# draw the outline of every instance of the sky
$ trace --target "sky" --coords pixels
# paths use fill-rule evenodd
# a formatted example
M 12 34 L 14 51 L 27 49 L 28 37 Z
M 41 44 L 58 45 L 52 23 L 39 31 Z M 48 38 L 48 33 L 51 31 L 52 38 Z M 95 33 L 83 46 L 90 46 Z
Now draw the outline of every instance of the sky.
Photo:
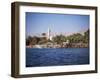
M 26 36 L 34 36 L 42 33 L 46 33 L 48 32 L 48 28 L 52 29 L 51 30 L 51 33 L 61 34 L 65 33 L 68 34 L 80 32 L 83 32 L 89 29 L 89 15 L 83 15 L 67 14 L 57 14 L 51 13 L 53 14 L 49 13 L 38 13 L 30 12 L 26 12 Z

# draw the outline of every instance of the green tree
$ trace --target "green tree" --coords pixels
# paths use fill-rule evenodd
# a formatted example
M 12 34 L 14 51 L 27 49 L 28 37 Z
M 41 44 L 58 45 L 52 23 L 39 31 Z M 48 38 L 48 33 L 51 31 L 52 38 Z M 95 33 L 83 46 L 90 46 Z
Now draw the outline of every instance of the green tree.
M 62 35 L 58 35 L 54 37 L 53 36 L 53 41 L 57 43 L 57 44 L 61 44 L 66 41 L 66 37 Z
M 84 38 L 83 39 L 84 43 L 89 43 L 89 31 L 88 29 L 85 33 L 84 31 Z
M 30 35 L 26 40 L 26 45 L 30 45 L 32 41 L 32 37 Z
M 26 45 L 33 45 L 38 44 L 38 43 L 40 39 L 39 37 L 33 36 L 34 37 L 29 36 L 26 40 Z
M 66 38 L 71 42 L 69 43 L 77 43 L 82 42 L 83 38 L 83 35 L 79 33 L 77 33 L 72 35 L 71 35 Z

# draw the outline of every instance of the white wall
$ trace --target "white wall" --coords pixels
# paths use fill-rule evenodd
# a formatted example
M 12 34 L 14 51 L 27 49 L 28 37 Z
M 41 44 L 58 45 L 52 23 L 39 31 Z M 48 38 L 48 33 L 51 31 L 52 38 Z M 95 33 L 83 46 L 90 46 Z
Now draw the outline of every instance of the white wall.
M 14 0 L 1 0 L 0 5 L 0 80 L 16 80 L 16 79 L 11 77 L 10 74 L 11 74 L 10 72 L 11 62 L 10 58 L 11 60 L 11 2 L 16 1 Z M 33 78 L 23 78 L 17 80 L 100 80 L 100 63 L 99 65 L 100 61 L 100 53 L 99 55 L 100 51 L 98 47 L 98 66 L 99 70 L 97 74 L 84 74 L 72 75 L 56 76 L 43 77 Z M 18 1 L 24 1 L 28 2 L 26 1 L 34 2 L 49 3 L 65 4 L 84 5 L 94 6 L 98 6 L 99 9 L 98 13 L 99 15 L 100 13 L 100 0 L 15 0 Z M 99 28 L 100 24 L 99 22 L 100 20 L 100 16 L 98 15 L 98 33 L 99 31 L 98 35 L 100 35 L 100 26 Z M 100 44 L 100 37 L 98 37 L 98 44 Z M 98 46 L 99 48 L 100 46 L 100 45 Z

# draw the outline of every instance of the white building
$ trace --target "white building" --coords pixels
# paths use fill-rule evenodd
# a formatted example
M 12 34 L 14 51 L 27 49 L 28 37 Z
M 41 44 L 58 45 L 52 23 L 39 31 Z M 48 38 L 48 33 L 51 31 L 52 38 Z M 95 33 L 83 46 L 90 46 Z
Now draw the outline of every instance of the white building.
M 52 37 L 50 28 L 48 28 L 47 38 L 48 40 L 52 40 Z

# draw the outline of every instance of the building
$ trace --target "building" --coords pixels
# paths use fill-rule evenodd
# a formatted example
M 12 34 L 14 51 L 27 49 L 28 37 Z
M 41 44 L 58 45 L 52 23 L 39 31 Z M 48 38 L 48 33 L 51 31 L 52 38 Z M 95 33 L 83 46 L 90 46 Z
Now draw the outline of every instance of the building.
M 52 40 L 52 37 L 50 28 L 48 28 L 47 38 L 48 40 Z

